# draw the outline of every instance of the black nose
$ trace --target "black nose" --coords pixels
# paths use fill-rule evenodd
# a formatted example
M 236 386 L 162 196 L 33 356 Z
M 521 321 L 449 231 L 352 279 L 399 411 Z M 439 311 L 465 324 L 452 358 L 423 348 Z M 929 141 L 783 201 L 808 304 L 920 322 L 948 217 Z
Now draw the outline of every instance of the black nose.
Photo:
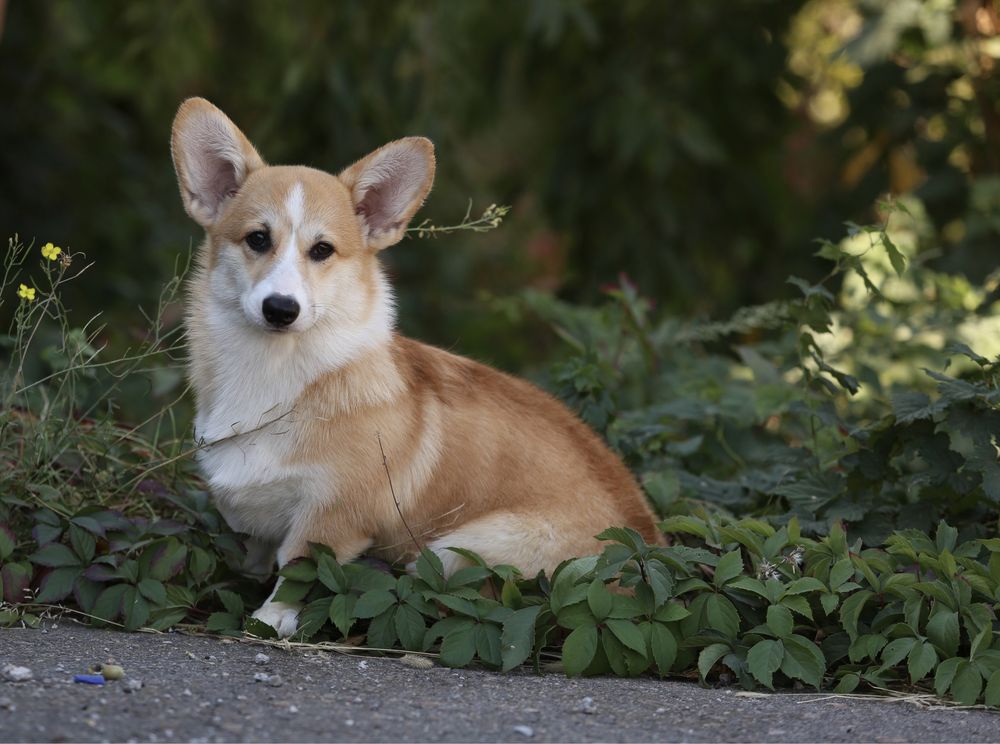
M 269 296 L 263 300 L 262 307 L 263 316 L 270 325 L 277 327 L 285 327 L 291 325 L 299 315 L 300 307 L 297 301 L 291 296 L 274 294 Z

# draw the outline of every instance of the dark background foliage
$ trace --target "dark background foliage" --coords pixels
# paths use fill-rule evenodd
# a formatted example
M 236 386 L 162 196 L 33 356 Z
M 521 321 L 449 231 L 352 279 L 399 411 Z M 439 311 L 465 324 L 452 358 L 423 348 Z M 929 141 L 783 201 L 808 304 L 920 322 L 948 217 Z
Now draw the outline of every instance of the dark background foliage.
M 389 139 L 408 134 L 428 135 L 438 144 L 438 183 L 423 213 L 438 223 L 456 221 L 472 198 L 474 211 L 496 201 L 515 208 L 504 229 L 486 236 L 460 235 L 395 247 L 387 257 L 399 289 L 403 330 L 514 369 L 543 357 L 543 333 L 513 325 L 483 299 L 534 287 L 571 300 L 591 300 L 622 271 L 660 306 L 684 315 L 716 315 L 785 294 L 785 276 L 814 274 L 812 237 L 839 238 L 843 218 L 868 219 L 874 198 L 887 190 L 919 192 L 944 238 L 942 262 L 974 279 L 992 267 L 985 251 L 998 230 L 991 211 L 1000 198 L 997 148 L 1000 129 L 992 48 L 970 49 L 969 43 L 996 40 L 994 3 L 962 0 L 953 7 L 857 0 L 734 0 L 687 3 L 539 0 L 498 5 L 480 0 L 384 3 L 308 0 L 291 5 L 243 0 L 147 2 L 9 2 L 0 43 L 0 142 L 0 231 L 80 249 L 99 263 L 69 302 L 82 315 L 103 310 L 113 332 L 138 334 L 140 315 L 201 235 L 181 210 L 167 146 L 172 114 L 186 95 L 207 96 L 231 115 L 272 163 L 305 163 L 334 171 Z

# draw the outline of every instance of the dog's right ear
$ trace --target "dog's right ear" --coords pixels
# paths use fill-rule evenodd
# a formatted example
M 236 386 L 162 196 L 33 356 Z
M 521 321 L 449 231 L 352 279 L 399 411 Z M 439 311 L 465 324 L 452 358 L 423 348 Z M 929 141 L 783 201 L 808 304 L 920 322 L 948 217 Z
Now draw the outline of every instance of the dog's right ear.
M 246 137 L 221 110 L 203 98 L 189 98 L 182 103 L 177 113 L 172 127 L 171 152 L 185 210 L 197 222 L 207 228 L 217 221 L 226 202 L 239 190 L 250 173 L 264 166 L 264 162 Z

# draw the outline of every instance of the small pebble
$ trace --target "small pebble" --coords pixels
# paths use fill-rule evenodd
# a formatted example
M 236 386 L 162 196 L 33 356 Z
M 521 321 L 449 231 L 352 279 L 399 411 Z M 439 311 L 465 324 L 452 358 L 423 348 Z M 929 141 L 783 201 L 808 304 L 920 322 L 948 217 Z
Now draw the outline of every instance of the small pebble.
M 279 674 L 274 674 L 269 677 L 266 682 L 269 686 L 276 687 L 282 686 L 285 683 Z
M 263 665 L 267 664 L 270 660 L 269 656 L 263 653 L 257 653 L 254 659 L 254 664 L 259 665 Z
M 128 693 L 136 692 L 143 687 L 143 682 L 138 679 L 131 678 L 124 681 L 124 691 Z
M 592 698 L 590 697 L 584 697 L 580 701 L 575 710 L 586 714 L 593 714 L 597 712 L 597 707 Z
M 102 664 L 101 666 L 100 673 L 105 680 L 121 680 L 124 676 L 124 670 L 120 665 L 112 664 Z
M 428 657 L 412 654 L 406 654 L 398 659 L 401 663 L 412 668 L 426 670 L 434 667 L 434 662 Z
M 0 709 L 9 711 L 13 711 L 17 708 L 14 704 L 12 699 L 8 697 L 0 697 Z
M 24 682 L 32 679 L 33 673 L 29 668 L 12 664 L 6 664 L 0 671 L 5 679 L 11 682 Z
M 368 663 L 366 660 L 362 660 L 358 662 L 358 669 L 362 671 L 366 670 L 368 667 Z
M 518 725 L 513 727 L 513 730 L 517 733 L 527 738 L 533 737 L 534 731 L 532 727 L 525 725 Z
M 264 672 L 258 672 L 254 674 L 254 682 L 266 682 L 270 679 L 270 675 Z

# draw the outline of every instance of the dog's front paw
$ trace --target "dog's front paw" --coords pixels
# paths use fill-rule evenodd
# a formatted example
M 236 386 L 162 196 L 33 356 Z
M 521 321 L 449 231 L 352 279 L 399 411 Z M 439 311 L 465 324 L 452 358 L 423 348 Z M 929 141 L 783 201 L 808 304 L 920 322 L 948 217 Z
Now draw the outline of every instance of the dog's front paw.
M 253 613 L 252 617 L 274 628 L 280 638 L 288 638 L 297 631 L 297 619 L 301 609 L 301 605 L 282 602 L 267 602 Z

